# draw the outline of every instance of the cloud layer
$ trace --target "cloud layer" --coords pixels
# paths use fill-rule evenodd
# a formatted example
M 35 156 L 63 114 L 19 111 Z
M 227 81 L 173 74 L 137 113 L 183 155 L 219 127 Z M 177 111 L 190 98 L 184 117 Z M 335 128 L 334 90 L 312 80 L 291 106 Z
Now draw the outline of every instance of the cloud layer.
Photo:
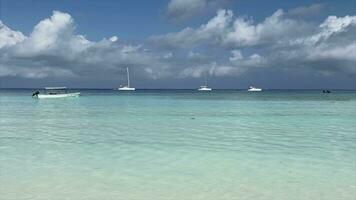
M 222 9 L 217 12 L 216 16 L 211 19 L 206 23 L 195 29 L 188 27 L 178 32 L 159 36 L 153 36 L 150 40 L 165 46 L 175 48 L 191 48 L 197 45 L 207 44 L 232 47 L 239 47 L 254 46 L 266 43 L 270 43 L 283 42 L 283 40 L 290 40 L 306 32 L 310 32 L 311 27 L 304 23 L 293 19 L 287 18 L 282 9 L 278 10 L 262 22 L 258 23 L 254 23 L 254 21 L 245 17 L 238 17 L 233 20 L 233 11 Z
M 150 76 L 155 77 L 154 70 L 149 68 L 149 64 L 155 66 L 159 61 L 154 54 L 149 52 L 140 45 L 121 44 L 118 40 L 118 36 L 113 36 L 108 39 L 105 38 L 96 42 L 90 41 L 83 35 L 75 34 L 75 28 L 74 21 L 69 14 L 55 11 L 51 17 L 43 20 L 36 25 L 29 36 L 25 36 L 20 32 L 11 30 L 10 28 L 1 23 L 0 30 L 0 76 L 20 76 L 28 78 L 40 78 L 58 76 L 66 78 L 89 76 L 90 79 L 94 76 L 98 78 L 107 76 L 111 76 L 119 71 L 125 66 L 131 66 L 134 68 L 142 68 L 147 71 L 151 72 Z M 159 63 L 159 66 L 154 69 L 160 69 L 165 67 L 164 63 Z
M 324 76 L 331 76 L 335 73 L 340 73 L 356 75 L 356 16 L 329 16 L 318 24 L 294 17 L 301 9 L 286 13 L 280 9 L 260 21 L 254 21 L 252 17 L 235 15 L 231 10 L 219 9 L 215 16 L 202 25 L 194 28 L 188 27 L 176 32 L 151 36 L 146 43 L 135 45 L 125 43 L 116 36 L 112 36 L 96 41 L 90 41 L 83 35 L 76 33 L 76 25 L 74 19 L 67 13 L 56 11 L 49 17 L 39 22 L 27 36 L 20 32 L 11 29 L 0 21 L 0 77 L 20 77 L 30 79 L 54 78 L 98 81 L 108 79 L 117 79 L 118 74 L 122 73 L 124 67 L 129 66 L 136 75 L 147 79 L 182 78 L 196 78 L 206 75 L 218 77 L 234 77 L 252 70 L 279 70 L 300 69 Z
M 229 51 L 231 55 L 225 63 L 211 65 L 209 71 L 215 75 L 231 75 L 241 73 L 251 68 L 265 67 L 266 68 L 291 68 L 302 67 L 318 73 L 329 74 L 335 71 L 341 71 L 354 74 L 356 71 L 356 30 L 356 16 L 346 16 L 342 17 L 330 16 L 317 26 L 313 23 L 297 19 L 290 16 L 280 9 L 260 22 L 255 22 L 250 18 L 238 16 L 234 17 L 232 11 L 222 9 L 217 12 L 216 16 L 196 29 L 188 27 L 178 32 L 170 33 L 164 35 L 152 36 L 151 41 L 157 45 L 167 49 L 187 49 L 203 47 L 224 49 L 222 50 Z M 196 70 L 201 72 L 201 67 L 197 67 Z M 249 52 L 249 56 L 244 56 L 245 52 Z M 191 68 L 190 73 L 195 74 Z

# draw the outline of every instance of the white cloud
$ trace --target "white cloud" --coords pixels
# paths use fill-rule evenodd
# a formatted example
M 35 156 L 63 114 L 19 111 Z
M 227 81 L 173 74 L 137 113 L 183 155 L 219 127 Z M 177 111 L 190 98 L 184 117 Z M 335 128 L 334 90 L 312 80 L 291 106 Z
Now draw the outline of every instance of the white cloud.
M 64 40 L 61 39 L 72 39 L 73 28 L 74 27 L 70 25 L 74 22 L 73 21 L 70 15 L 66 13 L 62 13 L 54 10 L 52 17 L 41 21 L 40 23 L 36 25 L 27 42 L 29 42 L 31 47 L 38 51 L 50 49 L 56 47 L 59 43 L 68 41 Z M 82 39 L 85 37 L 78 37 L 78 39 Z
M 237 61 L 243 59 L 243 56 L 240 50 L 232 50 L 231 52 L 232 56 L 230 57 L 229 58 L 230 61 Z
M 8 27 L 1 22 L 3 21 L 0 21 L 0 48 L 12 46 L 26 39 L 26 38 L 21 32 L 12 30 Z
M 23 56 L 48 55 L 61 55 L 69 58 L 91 46 L 93 44 L 82 35 L 75 35 L 74 32 L 75 28 L 74 21 L 70 15 L 66 13 L 63 13 L 58 11 L 54 11 L 51 17 L 43 20 L 37 24 L 32 32 L 29 37 L 25 39 L 22 43 L 15 46 L 16 54 Z
M 218 10 L 217 15 L 196 28 L 185 28 L 180 31 L 157 36 L 153 36 L 149 39 L 156 44 L 170 47 L 170 50 L 148 46 L 153 48 L 147 49 L 148 44 L 125 44 L 115 36 L 104 38 L 98 41 L 90 41 L 85 36 L 76 33 L 74 20 L 69 14 L 55 11 L 52 16 L 39 22 L 28 36 L 13 30 L 0 23 L 0 76 L 35 78 L 61 77 L 93 80 L 104 79 L 116 79 L 119 71 L 125 66 L 129 66 L 136 75 L 157 79 L 164 77 L 199 77 L 207 73 L 211 76 L 236 76 L 251 69 L 264 68 L 293 68 L 298 67 L 311 69 L 319 73 L 330 74 L 334 71 L 341 71 L 347 73 L 356 73 L 356 16 L 346 16 L 342 17 L 330 16 L 317 25 L 301 20 L 292 19 L 281 10 L 275 12 L 258 23 L 251 18 L 238 16 L 234 17 L 231 10 Z
M 190 77 L 197 78 L 201 77 L 204 73 L 204 72 L 208 71 L 208 67 L 206 66 L 193 66 L 195 67 L 191 67 L 185 68 L 181 73 L 180 71 L 179 77 L 184 78 Z
M 245 58 L 244 58 L 240 50 L 236 50 L 231 51 L 232 56 L 229 58 L 230 62 L 224 63 L 211 62 L 206 64 L 195 65 L 187 67 L 180 73 L 179 77 L 184 78 L 189 77 L 198 78 L 203 76 L 207 74 L 211 76 L 236 76 L 241 74 L 245 72 L 251 68 L 262 67 L 267 63 L 266 59 L 258 54 L 253 54 Z
M 76 34 L 74 21 L 69 14 L 56 11 L 54 11 L 52 16 L 39 22 L 28 37 L 24 36 L 21 32 L 16 32 L 1 24 L 0 29 L 0 51 L 7 54 L 0 54 L 0 76 L 19 76 L 27 78 L 61 77 L 86 76 L 94 76 L 99 77 L 112 76 L 121 68 L 125 66 L 130 66 L 143 67 L 149 65 L 156 65 L 148 75 L 152 77 L 152 74 L 165 68 L 167 64 L 163 63 L 140 45 L 128 45 L 118 43 L 118 36 L 113 36 L 108 39 L 103 39 L 97 42 L 89 41 L 85 36 Z M 167 74 L 163 72 L 158 74 Z
M 241 17 L 233 17 L 232 11 L 226 10 L 219 10 L 216 16 L 204 24 L 195 29 L 193 28 L 187 28 L 175 33 L 151 37 L 151 41 L 155 42 L 157 45 L 180 49 L 201 48 L 210 47 L 227 50 L 238 48 L 238 50 L 232 50 L 229 59 L 230 63 L 226 61 L 216 65 L 215 69 L 224 66 L 222 71 L 226 72 L 228 69 L 243 68 L 241 69 L 260 67 L 309 67 L 310 69 L 334 71 L 347 71 L 353 73 L 356 71 L 355 55 L 356 37 L 356 16 L 346 16 L 342 17 L 332 16 L 327 17 L 319 26 L 315 26 L 315 23 L 291 18 L 280 9 L 257 24 L 251 18 Z M 201 70 L 201 65 L 198 67 L 188 67 L 184 74 L 195 69 L 194 76 L 197 76 Z M 261 53 L 251 53 L 251 55 L 245 58 L 242 53 L 245 51 L 251 52 L 258 51 Z M 245 70 L 237 70 L 239 73 Z
M 234 76 L 239 75 L 247 71 L 251 68 L 264 67 L 266 67 L 267 61 L 265 58 L 256 53 L 244 58 L 240 50 L 234 50 L 230 52 L 233 55 L 229 58 L 230 62 L 224 65 L 215 65 L 212 71 L 212 73 L 216 76 Z
M 112 36 L 109 40 L 112 42 L 116 42 L 118 39 L 118 37 L 116 36 Z
M 327 60 L 331 61 L 350 62 L 354 62 L 356 65 L 356 56 L 355 58 L 356 52 L 356 41 L 354 41 L 349 44 L 344 46 L 339 46 L 329 47 L 325 45 L 320 45 L 313 48 L 311 48 L 307 50 L 308 54 L 306 58 L 311 61 L 316 61 L 323 60 L 323 61 Z M 354 70 L 352 71 L 356 71 L 356 66 L 353 66 Z
M 298 53 L 293 57 L 298 57 L 302 56 L 306 57 L 302 60 L 313 61 L 322 61 L 329 60 L 327 61 L 352 62 L 356 62 L 356 59 L 354 55 L 356 55 L 356 16 L 347 16 L 342 17 L 330 16 L 323 22 L 319 26 L 317 30 L 314 34 L 298 38 L 294 44 L 297 44 L 297 48 L 293 51 Z M 348 70 L 351 67 L 347 66 Z
M 222 77 L 231 76 L 236 76 L 241 74 L 245 72 L 248 68 L 241 66 L 242 65 L 238 66 L 231 64 L 219 64 L 215 62 L 214 62 L 203 65 L 191 66 L 186 68 L 180 72 L 179 77 L 181 78 L 185 78 L 189 77 L 194 78 L 199 78 L 207 75 L 210 76 Z
M 151 41 L 158 43 L 164 46 L 173 47 L 188 48 L 195 45 L 200 44 L 208 40 L 212 43 L 220 43 L 223 38 L 224 33 L 228 27 L 232 19 L 233 13 L 229 10 L 219 10 L 216 16 L 214 17 L 205 24 L 201 25 L 199 28 L 195 29 L 190 28 L 186 28 L 179 32 L 175 33 L 170 33 L 166 35 L 156 36 L 151 36 Z
M 297 36 L 300 32 L 305 30 L 306 27 L 301 23 L 291 19 L 285 18 L 284 11 L 280 9 L 268 17 L 262 22 L 255 25 L 252 20 L 246 20 L 245 18 L 239 17 L 235 20 L 232 28 L 230 31 L 228 30 L 224 40 L 223 39 L 223 44 L 227 46 L 251 46 L 260 45 L 265 43 L 269 43 L 280 42 L 286 39 L 290 39 Z
M 344 32 L 349 28 L 352 26 L 356 26 L 356 16 L 350 16 L 346 15 L 348 16 L 342 17 L 330 16 L 319 26 L 321 30 L 318 34 L 316 34 L 310 38 L 313 43 L 319 42 L 321 40 L 325 40 L 329 39 L 332 35 Z
M 204 44 L 209 44 L 230 47 L 239 47 L 252 46 L 275 42 L 280 42 L 283 40 L 287 40 L 309 31 L 309 28 L 305 23 L 285 17 L 284 11 L 280 9 L 267 18 L 263 22 L 255 24 L 254 21 L 245 17 L 238 17 L 233 21 L 233 12 L 230 10 L 219 10 L 215 16 L 205 24 L 201 25 L 199 28 L 195 29 L 189 27 L 175 33 L 169 33 L 165 35 L 156 36 L 152 36 L 151 40 L 157 44 L 162 46 L 166 46 L 172 48 L 189 48 Z

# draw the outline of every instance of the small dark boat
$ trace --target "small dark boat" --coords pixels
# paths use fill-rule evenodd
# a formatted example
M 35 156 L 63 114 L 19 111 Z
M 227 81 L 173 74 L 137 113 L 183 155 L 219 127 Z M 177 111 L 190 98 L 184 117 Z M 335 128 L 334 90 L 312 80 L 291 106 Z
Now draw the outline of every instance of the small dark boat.
M 37 91 L 33 93 L 32 96 L 32 97 L 37 96 L 41 93 L 38 91 Z
M 329 90 L 323 90 L 322 93 L 331 93 L 331 91 Z

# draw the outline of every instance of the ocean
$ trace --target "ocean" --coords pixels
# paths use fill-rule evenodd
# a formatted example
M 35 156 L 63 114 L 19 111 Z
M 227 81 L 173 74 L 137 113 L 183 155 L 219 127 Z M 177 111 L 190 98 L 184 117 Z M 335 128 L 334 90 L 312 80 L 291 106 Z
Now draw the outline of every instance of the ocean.
M 291 200 L 303 199 L 344 200 L 356 200 L 356 91 L 333 91 L 329 94 L 324 94 L 317 90 L 268 90 L 258 93 L 234 90 L 217 90 L 210 92 L 200 92 L 193 90 L 138 90 L 134 92 L 122 92 L 111 90 L 77 90 L 83 94 L 77 98 L 55 99 L 31 99 L 32 90 L 9 90 L 1 89 L 0 94 L 0 200 L 185 200 L 232 200 L 236 199 Z

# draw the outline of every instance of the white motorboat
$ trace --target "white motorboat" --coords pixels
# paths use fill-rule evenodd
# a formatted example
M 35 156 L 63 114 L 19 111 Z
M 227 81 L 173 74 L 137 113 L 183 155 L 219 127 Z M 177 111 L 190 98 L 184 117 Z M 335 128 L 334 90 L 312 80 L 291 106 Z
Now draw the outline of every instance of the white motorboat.
M 129 73 L 129 69 L 128 67 L 126 68 L 127 74 L 127 85 L 125 86 L 121 86 L 117 89 L 120 91 L 135 91 L 135 88 L 130 87 L 130 78 Z
M 203 85 L 205 86 L 199 86 L 201 87 L 197 90 L 200 91 L 212 91 L 212 88 L 207 87 L 209 86 Z
M 250 86 L 248 90 L 250 92 L 259 92 L 263 90 L 261 88 L 257 88 L 252 86 Z
M 44 92 L 42 93 L 38 91 L 34 92 L 32 96 L 38 98 L 38 99 L 53 98 L 57 98 L 74 97 L 78 97 L 80 96 L 80 92 L 72 93 L 68 93 L 66 87 L 46 87 L 45 89 L 44 87 Z
M 211 90 L 213 89 L 208 87 L 207 79 L 207 75 L 205 75 L 204 79 L 205 77 L 205 84 L 201 86 L 200 87 L 198 90 L 199 91 L 213 91 Z

